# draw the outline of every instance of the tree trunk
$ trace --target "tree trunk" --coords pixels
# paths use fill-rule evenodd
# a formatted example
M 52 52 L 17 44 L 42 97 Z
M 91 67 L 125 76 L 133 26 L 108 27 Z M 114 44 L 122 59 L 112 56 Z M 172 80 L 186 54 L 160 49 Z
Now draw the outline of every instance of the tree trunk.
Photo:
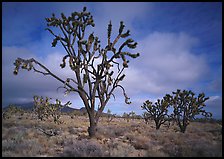
M 180 129 L 181 132 L 184 133 L 185 133 L 186 129 L 186 125 L 183 123 L 182 125 L 181 122 L 182 121 L 178 120 L 178 125 Z
M 186 120 L 184 118 L 183 123 L 181 128 L 181 132 L 184 133 L 185 133 L 187 125 Z
M 96 132 L 97 128 L 96 130 L 97 126 L 97 122 L 94 117 L 94 114 L 89 114 L 90 127 L 89 125 L 88 130 L 89 135 L 91 138 L 95 136 L 96 134 Z
M 181 132 L 184 133 L 185 133 L 186 129 L 186 126 L 182 125 L 181 128 Z
M 158 120 L 155 120 L 156 126 L 157 131 L 159 129 L 161 124 L 160 124 Z

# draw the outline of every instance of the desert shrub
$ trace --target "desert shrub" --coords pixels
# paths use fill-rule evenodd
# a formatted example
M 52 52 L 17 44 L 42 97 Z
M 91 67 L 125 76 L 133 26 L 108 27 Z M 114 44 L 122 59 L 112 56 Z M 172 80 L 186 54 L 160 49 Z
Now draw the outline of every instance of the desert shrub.
M 113 126 L 98 126 L 97 129 L 97 135 L 102 135 L 106 137 L 114 137 L 123 136 L 127 130 L 125 127 Z
M 149 138 L 145 136 L 141 136 L 129 133 L 125 135 L 125 137 L 134 148 L 138 150 L 140 149 L 144 149 L 145 150 L 149 149 L 150 144 L 148 143 L 150 142 Z
M 65 145 L 63 153 L 62 152 L 61 156 L 66 157 L 102 157 L 104 156 L 103 151 L 104 153 L 102 146 L 98 143 L 97 142 L 92 140 L 82 139 L 83 140 L 79 140 L 71 141 L 67 143 L 65 143 Z
M 148 149 L 145 156 L 143 157 L 169 157 L 167 154 L 160 150 L 154 150 Z
M 212 144 L 211 142 L 203 140 L 194 140 L 190 141 L 183 141 L 178 144 L 173 144 L 171 147 L 170 144 L 164 144 L 163 151 L 169 154 L 170 157 L 219 157 L 223 156 L 221 154 L 222 150 L 221 149 L 221 145 L 217 144 Z
M 8 140 L 2 140 L 2 152 L 7 151 L 14 151 L 16 147 L 15 140 L 11 139 L 13 140 L 10 139 Z
M 26 128 L 22 127 L 9 127 L 11 128 L 7 128 L 9 129 L 3 133 L 5 134 L 2 134 L 2 138 L 5 139 L 11 139 L 19 141 L 23 140 L 24 136 L 25 138 L 26 132 Z
M 77 134 L 78 132 L 76 128 L 69 126 L 68 128 L 68 132 L 71 134 Z
M 221 140 L 214 141 L 214 136 L 213 136 L 209 133 L 205 133 L 201 134 L 201 132 L 195 133 L 174 133 L 168 132 L 170 133 L 164 133 L 159 135 L 157 139 L 159 145 L 163 145 L 162 148 L 163 152 L 167 154 L 171 157 L 216 157 L 221 156 L 222 148 L 221 144 Z
M 133 138 L 133 142 L 130 144 L 132 145 L 136 148 L 134 149 L 142 149 L 146 150 L 149 149 L 149 139 L 143 136 L 135 136 L 135 138 Z
M 6 140 L 3 140 L 2 143 L 2 153 L 3 157 L 22 157 L 35 156 L 40 155 L 43 151 L 42 145 L 39 144 L 36 139 L 26 140 L 21 140 L 10 139 Z
M 134 154 L 136 151 L 134 147 L 128 144 L 122 143 L 123 142 L 119 143 L 115 141 L 111 140 L 111 141 L 108 145 L 109 157 L 132 157 L 136 155 Z
M 122 136 L 127 132 L 127 128 L 126 130 L 125 127 L 115 127 L 113 132 L 114 132 L 115 137 Z
M 77 134 L 87 132 L 85 128 L 80 127 L 76 127 L 70 126 L 68 128 L 68 132 L 71 134 Z

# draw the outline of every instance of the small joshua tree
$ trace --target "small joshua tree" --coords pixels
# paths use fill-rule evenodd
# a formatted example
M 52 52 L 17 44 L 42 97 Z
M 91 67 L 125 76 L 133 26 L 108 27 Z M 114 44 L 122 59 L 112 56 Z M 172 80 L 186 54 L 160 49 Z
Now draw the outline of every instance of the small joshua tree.
M 109 109 L 108 108 L 107 115 L 107 122 L 109 123 L 110 122 L 115 118 L 116 114 L 111 114 L 111 110 Z
M 132 110 L 129 114 L 129 115 L 132 119 L 133 121 L 136 117 L 136 113 L 133 111 Z
M 57 18 L 54 13 L 51 18 L 46 18 L 47 24 L 50 27 L 54 27 L 59 28 L 60 33 L 57 34 L 49 28 L 46 29 L 55 37 L 52 43 L 52 47 L 55 47 L 59 42 L 64 48 L 67 54 L 62 58 L 61 68 L 65 68 L 67 58 L 70 68 L 74 73 L 75 77 L 69 77 L 65 80 L 57 76 L 46 67 L 34 59 L 32 58 L 27 60 L 19 58 L 16 58 L 14 74 L 18 74 L 20 67 L 29 71 L 33 69 L 36 72 L 45 75 L 50 75 L 63 84 L 60 88 L 64 88 L 66 94 L 73 92 L 78 93 L 84 104 L 89 117 L 90 125 L 88 129 L 89 135 L 91 137 L 95 136 L 97 124 L 102 113 L 111 96 L 115 97 L 113 93 L 115 89 L 120 88 L 123 92 L 125 99 L 125 103 L 130 104 L 129 99 L 123 87 L 120 83 L 125 77 L 124 71 L 128 66 L 129 61 L 128 58 L 135 58 L 139 56 L 139 53 L 135 54 L 130 53 L 127 48 L 132 49 L 136 48 L 137 42 L 130 38 L 126 39 L 119 47 L 115 48 L 115 45 L 119 40 L 124 39 L 131 35 L 129 29 L 124 33 L 124 24 L 121 20 L 118 34 L 114 40 L 111 39 L 112 27 L 111 20 L 109 23 L 107 31 L 107 45 L 103 48 L 100 44 L 99 38 L 92 33 L 86 39 L 85 32 L 88 26 L 95 26 L 92 15 L 86 11 L 86 7 L 84 7 L 82 12 L 74 12 L 69 16 L 67 17 L 61 12 L 61 18 Z M 96 108 L 96 102 L 100 103 L 98 108 Z M 39 66 L 42 69 L 38 69 L 35 65 Z
M 143 114 L 142 115 L 144 120 L 146 124 L 150 124 L 149 123 L 150 118 L 148 113 L 147 112 L 143 112 Z
M 144 110 L 146 110 L 146 112 L 144 112 L 144 117 L 147 124 L 149 119 L 153 119 L 154 120 L 156 125 L 156 129 L 159 129 L 161 125 L 165 123 L 167 121 L 168 121 L 169 116 L 168 113 L 168 106 L 169 106 L 168 102 L 163 99 L 162 100 L 158 99 L 154 104 L 150 101 L 149 100 L 145 101 L 141 107 Z
M 130 116 L 130 114 L 125 112 L 124 112 L 122 116 L 124 119 L 125 121 L 126 119 L 128 123 L 129 122 Z
M 60 111 L 62 108 L 71 104 L 70 102 L 65 103 L 67 104 L 62 105 L 60 100 L 56 99 L 56 104 L 53 104 L 48 101 L 52 98 L 50 98 L 46 97 L 46 99 L 42 98 L 44 97 L 34 96 L 34 112 L 38 115 L 38 119 L 43 120 L 47 119 L 51 116 L 53 118 L 54 122 L 58 124 L 60 123 L 59 119 L 61 115 L 61 111 Z
M 199 94 L 198 97 L 194 97 L 195 93 L 194 93 L 191 91 L 184 90 L 182 91 L 178 89 L 177 90 L 176 92 L 172 92 L 173 95 L 172 96 L 168 94 L 165 96 L 165 100 L 172 106 L 173 106 L 173 114 L 172 114 L 177 123 L 179 127 L 181 132 L 184 133 L 186 130 L 187 126 L 188 126 L 190 121 L 195 119 L 195 116 L 200 114 L 205 117 L 208 118 L 212 117 L 212 113 L 208 112 L 207 112 L 203 109 L 206 105 L 205 106 L 205 101 L 209 99 L 209 97 L 205 97 L 205 94 L 203 93 Z

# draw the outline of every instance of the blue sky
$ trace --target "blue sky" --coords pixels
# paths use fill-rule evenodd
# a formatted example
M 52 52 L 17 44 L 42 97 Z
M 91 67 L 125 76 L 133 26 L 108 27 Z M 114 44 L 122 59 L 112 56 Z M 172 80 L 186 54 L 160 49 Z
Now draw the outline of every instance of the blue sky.
M 131 61 L 129 69 L 125 70 L 126 78 L 122 83 L 132 101 L 131 105 L 124 104 L 124 99 L 120 90 L 116 92 L 116 101 L 112 97 L 105 110 L 106 112 L 108 108 L 114 113 L 121 114 L 125 112 L 135 111 L 138 115 L 143 112 L 140 107 L 146 99 L 154 101 L 177 89 L 190 89 L 197 94 L 203 92 L 211 98 L 206 102 L 208 110 L 212 112 L 215 118 L 222 118 L 222 2 L 178 2 L 174 3 L 168 2 L 104 2 L 68 2 L 64 3 L 60 2 L 4 2 L 2 5 L 2 56 L 3 60 L 2 75 L 2 84 L 3 106 L 13 103 L 31 102 L 34 94 L 61 99 L 63 101 L 71 100 L 74 107 L 79 108 L 83 106 L 77 94 L 71 94 L 67 97 L 63 97 L 63 92 L 57 92 L 56 89 L 61 84 L 50 77 L 46 77 L 32 72 L 21 71 L 18 76 L 13 76 L 13 62 L 18 57 L 29 58 L 33 57 L 50 68 L 54 72 L 64 78 L 71 73 L 69 70 L 62 72 L 59 66 L 62 58 L 65 53 L 62 47 L 58 45 L 55 49 L 51 47 L 52 37 L 49 32 L 45 31 L 46 25 L 45 17 L 50 17 L 53 12 L 58 17 L 62 11 L 67 16 L 72 12 L 82 10 L 83 6 L 87 6 L 87 10 L 91 12 L 95 21 L 96 27 L 90 28 L 89 33 L 93 31 L 102 41 L 102 46 L 106 46 L 102 39 L 106 39 L 108 22 L 111 20 L 113 25 L 113 37 L 117 34 L 119 27 L 119 21 L 125 21 L 126 29 L 130 29 L 132 38 L 139 43 L 134 52 L 140 52 L 140 57 Z

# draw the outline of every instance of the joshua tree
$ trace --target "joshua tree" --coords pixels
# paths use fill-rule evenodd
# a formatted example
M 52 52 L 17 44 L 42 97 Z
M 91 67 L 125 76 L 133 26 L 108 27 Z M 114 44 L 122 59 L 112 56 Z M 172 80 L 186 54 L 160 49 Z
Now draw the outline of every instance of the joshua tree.
M 144 120 L 146 124 L 150 124 L 149 123 L 150 118 L 148 113 L 146 112 L 145 111 L 142 115 Z
M 198 97 L 194 97 L 195 93 L 194 93 L 191 91 L 184 90 L 182 91 L 178 89 L 177 90 L 176 92 L 172 92 L 173 96 L 172 96 L 168 94 L 164 97 L 167 102 L 172 106 L 173 106 L 173 114 L 172 114 L 177 123 L 180 128 L 180 129 L 183 134 L 186 130 L 187 125 L 189 125 L 189 121 L 195 119 L 195 116 L 200 114 L 203 116 L 211 118 L 213 113 L 207 112 L 202 108 L 206 106 L 204 102 L 210 98 L 208 97 L 205 98 L 205 94 L 203 93 L 199 94 Z
M 115 48 L 115 44 L 117 44 L 118 40 L 127 38 L 130 34 L 130 31 L 123 32 L 125 25 L 121 20 L 118 34 L 114 40 L 111 39 L 112 25 L 110 20 L 107 31 L 107 44 L 103 49 L 101 46 L 98 37 L 91 33 L 86 39 L 85 32 L 88 26 L 95 26 L 92 15 L 86 11 L 86 7 L 84 7 L 82 12 L 74 12 L 69 16 L 67 17 L 61 12 L 61 18 L 57 18 L 53 13 L 51 18 L 46 18 L 48 27 L 54 27 L 59 28 L 60 33 L 58 35 L 49 28 L 46 29 L 55 37 L 52 43 L 52 47 L 55 47 L 59 41 L 66 51 L 66 55 L 62 58 L 61 68 L 65 68 L 67 58 L 71 70 L 74 71 L 75 77 L 69 77 L 65 80 L 57 76 L 46 67 L 34 59 L 32 58 L 27 60 L 19 58 L 15 61 L 15 67 L 14 74 L 16 75 L 20 68 L 29 70 L 33 69 L 35 72 L 51 76 L 63 84 L 60 88 L 64 88 L 66 94 L 72 92 L 77 92 L 82 100 L 88 113 L 90 124 L 88 130 L 90 137 L 95 135 L 97 123 L 103 111 L 111 96 L 115 97 L 113 93 L 115 89 L 120 88 L 123 92 L 125 99 L 125 103 L 130 104 L 129 99 L 123 87 L 120 83 L 125 77 L 124 71 L 128 66 L 129 61 L 128 58 L 135 58 L 139 56 L 140 53 L 134 54 L 127 52 L 127 48 L 132 49 L 136 48 L 137 44 L 133 39 L 129 38 L 123 41 L 119 47 Z M 98 108 L 96 108 L 96 102 L 99 102 Z M 39 66 L 42 69 L 38 69 L 35 65 Z
M 111 114 L 111 110 L 109 109 L 108 108 L 107 115 L 107 122 L 109 123 L 110 122 L 115 118 L 116 114 Z
M 46 97 L 46 99 L 42 98 L 44 97 L 34 96 L 34 112 L 38 115 L 38 119 L 43 120 L 45 120 L 46 117 L 47 119 L 51 116 L 53 117 L 54 121 L 54 122 L 60 124 L 59 119 L 61 115 L 61 108 L 65 107 L 71 104 L 70 102 L 65 103 L 67 104 L 62 105 L 60 100 L 56 99 L 56 104 L 53 104 L 48 101 L 52 98 L 50 98 Z
M 129 115 L 132 119 L 133 121 L 136 117 L 136 113 L 133 111 L 132 110 L 129 114 Z
M 144 116 L 146 122 L 147 124 L 149 119 L 153 119 L 154 120 L 156 125 L 156 129 L 159 129 L 161 125 L 165 123 L 167 120 L 168 122 L 169 117 L 168 112 L 168 106 L 169 106 L 168 102 L 163 99 L 162 100 L 158 99 L 157 102 L 156 101 L 154 105 L 151 101 L 148 100 L 143 103 L 143 106 L 140 107 L 148 112 L 146 112 L 143 114 Z
M 125 121 L 126 119 L 128 123 L 129 122 L 130 114 L 131 113 L 128 113 L 124 112 L 122 116 L 124 119 Z

